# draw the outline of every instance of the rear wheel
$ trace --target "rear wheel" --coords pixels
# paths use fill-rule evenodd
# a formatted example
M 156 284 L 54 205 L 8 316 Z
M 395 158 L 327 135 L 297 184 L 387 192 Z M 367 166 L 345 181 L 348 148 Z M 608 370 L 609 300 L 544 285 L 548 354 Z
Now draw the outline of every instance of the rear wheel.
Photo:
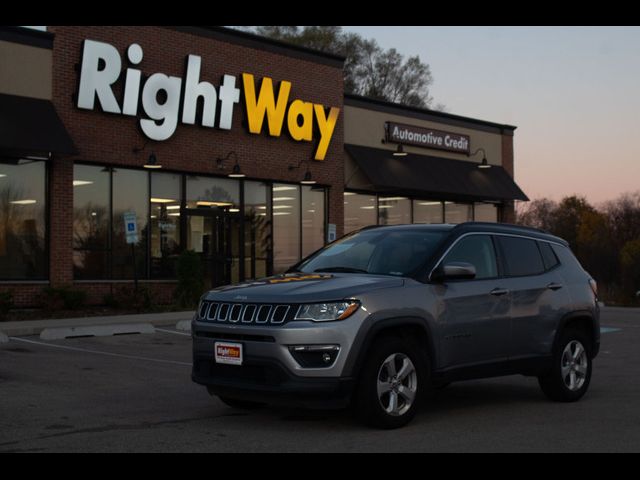
M 586 392 L 589 386 L 592 372 L 591 344 L 586 334 L 579 330 L 569 329 L 562 334 L 559 341 L 554 350 L 552 369 L 545 375 L 539 377 L 539 383 L 543 391 L 548 398 L 555 401 L 570 402 L 579 400 Z
M 376 341 L 371 348 L 360 375 L 354 403 L 356 416 L 367 425 L 379 428 L 390 429 L 404 426 L 414 417 L 428 381 L 428 358 L 413 343 L 398 337 L 385 337 Z

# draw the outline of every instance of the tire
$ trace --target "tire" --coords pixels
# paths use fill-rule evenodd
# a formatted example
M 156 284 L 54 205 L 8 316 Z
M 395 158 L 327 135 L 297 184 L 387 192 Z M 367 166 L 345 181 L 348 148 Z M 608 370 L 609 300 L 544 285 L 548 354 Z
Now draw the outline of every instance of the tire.
M 592 369 L 591 342 L 586 334 L 582 330 L 568 329 L 562 333 L 560 338 L 554 349 L 551 369 L 548 373 L 538 378 L 541 389 L 550 400 L 562 402 L 573 402 L 579 400 L 586 392 L 590 384 Z
M 427 388 L 429 377 L 429 366 L 428 355 L 411 342 L 395 336 L 388 336 L 376 340 L 370 349 L 360 374 L 353 402 L 356 417 L 367 426 L 385 429 L 392 429 L 404 426 L 414 417 Z

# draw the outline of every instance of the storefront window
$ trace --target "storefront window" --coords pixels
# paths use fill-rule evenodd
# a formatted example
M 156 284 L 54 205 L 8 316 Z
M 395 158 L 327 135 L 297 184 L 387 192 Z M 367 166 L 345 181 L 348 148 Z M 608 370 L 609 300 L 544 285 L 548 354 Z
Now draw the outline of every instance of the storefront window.
M 244 186 L 244 232 L 245 278 L 253 279 L 268 276 L 268 255 L 271 243 L 271 230 L 268 191 L 268 186 L 261 182 L 245 181 Z
M 497 209 L 496 205 L 487 203 L 476 203 L 474 206 L 474 221 L 491 222 L 498 222 L 498 216 Z
M 110 173 L 109 169 L 97 166 L 79 165 L 74 165 L 73 198 L 74 209 L 73 218 L 74 277 L 78 279 L 104 279 L 110 277 L 109 258 L 110 204 Z
M 453 224 L 457 224 L 473 220 L 473 209 L 471 204 L 466 204 L 449 202 L 445 202 L 445 223 Z
M 151 177 L 150 222 L 151 229 L 150 246 L 150 270 L 151 278 L 176 278 L 176 263 L 180 250 L 180 229 L 181 175 L 177 174 L 152 172 Z
M 297 185 L 273 184 L 273 228 L 274 240 L 273 244 L 274 252 L 274 273 L 281 273 L 300 260 L 300 248 L 300 189 Z
M 239 191 L 239 182 L 235 180 L 223 178 L 192 176 L 187 176 L 187 208 L 218 208 L 227 209 L 232 213 L 239 211 L 240 196 Z
M 365 195 L 352 192 L 344 192 L 344 228 L 345 234 L 358 229 L 371 225 L 377 225 L 376 197 L 373 195 Z
M 413 223 L 428 224 L 443 223 L 443 206 L 442 202 L 437 201 L 413 200 Z
M 301 186 L 302 196 L 302 257 L 306 256 L 325 245 L 325 189 L 318 187 Z M 276 203 L 274 197 L 274 206 Z
M 26 160 L 12 161 L 0 159 L 0 280 L 25 279 L 43 279 L 47 277 L 46 230 L 46 217 L 45 182 L 46 168 L 44 162 Z
M 147 225 L 149 206 L 148 171 L 115 168 L 112 175 L 113 214 L 112 219 L 112 255 L 113 279 L 129 279 L 134 278 L 133 261 L 133 254 L 131 245 L 126 243 L 124 224 L 124 213 L 129 212 L 135 212 L 137 220 L 138 234 L 138 240 L 135 244 L 135 264 L 138 277 L 147 278 L 146 265 L 146 259 L 148 230 Z
M 411 223 L 411 201 L 405 197 L 379 197 L 378 202 L 378 223 L 381 225 L 392 225 L 407 224 Z

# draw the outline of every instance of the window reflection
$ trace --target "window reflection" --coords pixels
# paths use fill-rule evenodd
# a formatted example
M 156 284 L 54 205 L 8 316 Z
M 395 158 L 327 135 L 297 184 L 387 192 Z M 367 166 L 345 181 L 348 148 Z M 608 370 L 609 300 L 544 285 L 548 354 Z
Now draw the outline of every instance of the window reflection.
M 439 223 L 443 223 L 443 206 L 442 202 L 437 201 L 417 200 L 413 200 L 413 223 L 430 224 Z
M 464 223 L 462 222 L 472 221 L 473 217 L 472 208 L 471 204 L 456 203 L 450 202 L 445 202 L 445 223 L 455 224 Z
M 474 220 L 478 221 L 489 222 L 497 222 L 498 220 L 497 206 L 493 204 L 487 203 L 476 203 L 474 206 Z
M 137 275 L 142 278 L 147 277 L 146 266 L 146 249 L 148 232 L 147 223 L 149 205 L 148 172 L 139 170 L 117 168 L 113 170 L 112 176 L 113 202 L 112 233 L 112 257 L 113 279 L 130 279 L 134 277 L 131 245 L 126 243 L 124 224 L 124 213 L 129 212 L 135 212 L 137 220 L 138 234 L 138 241 L 135 245 L 136 268 Z
M 273 184 L 273 204 L 274 266 L 274 273 L 281 273 L 300 260 L 300 190 L 299 186 L 280 184 Z
M 45 163 L 40 161 L 20 160 L 13 161 L 0 159 L 0 279 L 45 279 L 47 272 L 47 261 L 45 239 Z
M 325 211 L 324 207 L 325 201 L 325 192 L 324 188 L 305 186 L 301 186 L 302 196 L 302 258 L 321 248 L 325 243 Z M 274 205 L 276 204 L 274 197 Z
M 345 234 L 358 229 L 371 225 L 377 225 L 376 197 L 373 195 L 364 195 L 351 192 L 344 192 L 344 226 Z
M 378 216 L 380 225 L 392 225 L 407 224 L 411 223 L 411 201 L 405 197 L 379 197 L 378 204 Z
M 221 208 L 228 209 L 230 213 L 235 213 L 239 212 L 240 197 L 239 190 L 239 182 L 235 180 L 225 178 L 221 178 L 194 176 L 187 176 L 187 208 Z
M 73 217 L 74 277 L 80 279 L 102 279 L 110 277 L 109 260 L 108 254 L 109 244 L 110 214 L 110 170 L 102 167 L 74 164 L 73 197 L 74 212 Z
M 150 223 L 151 227 L 150 248 L 150 272 L 152 278 L 172 278 L 176 276 L 176 263 L 180 250 L 180 233 L 181 175 L 167 173 L 151 172 Z
M 245 278 L 253 279 L 268 276 L 268 255 L 271 243 L 271 230 L 268 191 L 268 186 L 263 182 L 244 181 L 244 202 L 245 206 L 244 215 L 245 226 L 244 231 Z

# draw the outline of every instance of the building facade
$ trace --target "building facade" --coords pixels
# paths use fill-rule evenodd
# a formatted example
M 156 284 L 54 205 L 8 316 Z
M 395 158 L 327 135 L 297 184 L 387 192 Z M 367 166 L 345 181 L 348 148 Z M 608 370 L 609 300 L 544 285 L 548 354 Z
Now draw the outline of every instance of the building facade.
M 201 257 L 208 287 L 282 272 L 305 256 L 347 232 L 368 224 L 459 222 L 467 220 L 509 221 L 515 199 L 527 199 L 513 182 L 513 128 L 507 126 L 344 95 L 341 58 L 226 29 L 207 27 L 69 27 L 50 27 L 46 33 L 8 26 L 0 29 L 0 124 L 0 291 L 11 290 L 18 306 L 36 305 L 43 286 L 72 286 L 88 291 L 90 303 L 100 304 L 116 285 L 131 283 L 135 279 L 153 286 L 158 302 L 169 302 L 176 283 L 177 257 L 183 250 L 193 250 Z M 483 156 L 493 169 L 477 169 Z M 408 156 L 395 156 L 400 147 Z

